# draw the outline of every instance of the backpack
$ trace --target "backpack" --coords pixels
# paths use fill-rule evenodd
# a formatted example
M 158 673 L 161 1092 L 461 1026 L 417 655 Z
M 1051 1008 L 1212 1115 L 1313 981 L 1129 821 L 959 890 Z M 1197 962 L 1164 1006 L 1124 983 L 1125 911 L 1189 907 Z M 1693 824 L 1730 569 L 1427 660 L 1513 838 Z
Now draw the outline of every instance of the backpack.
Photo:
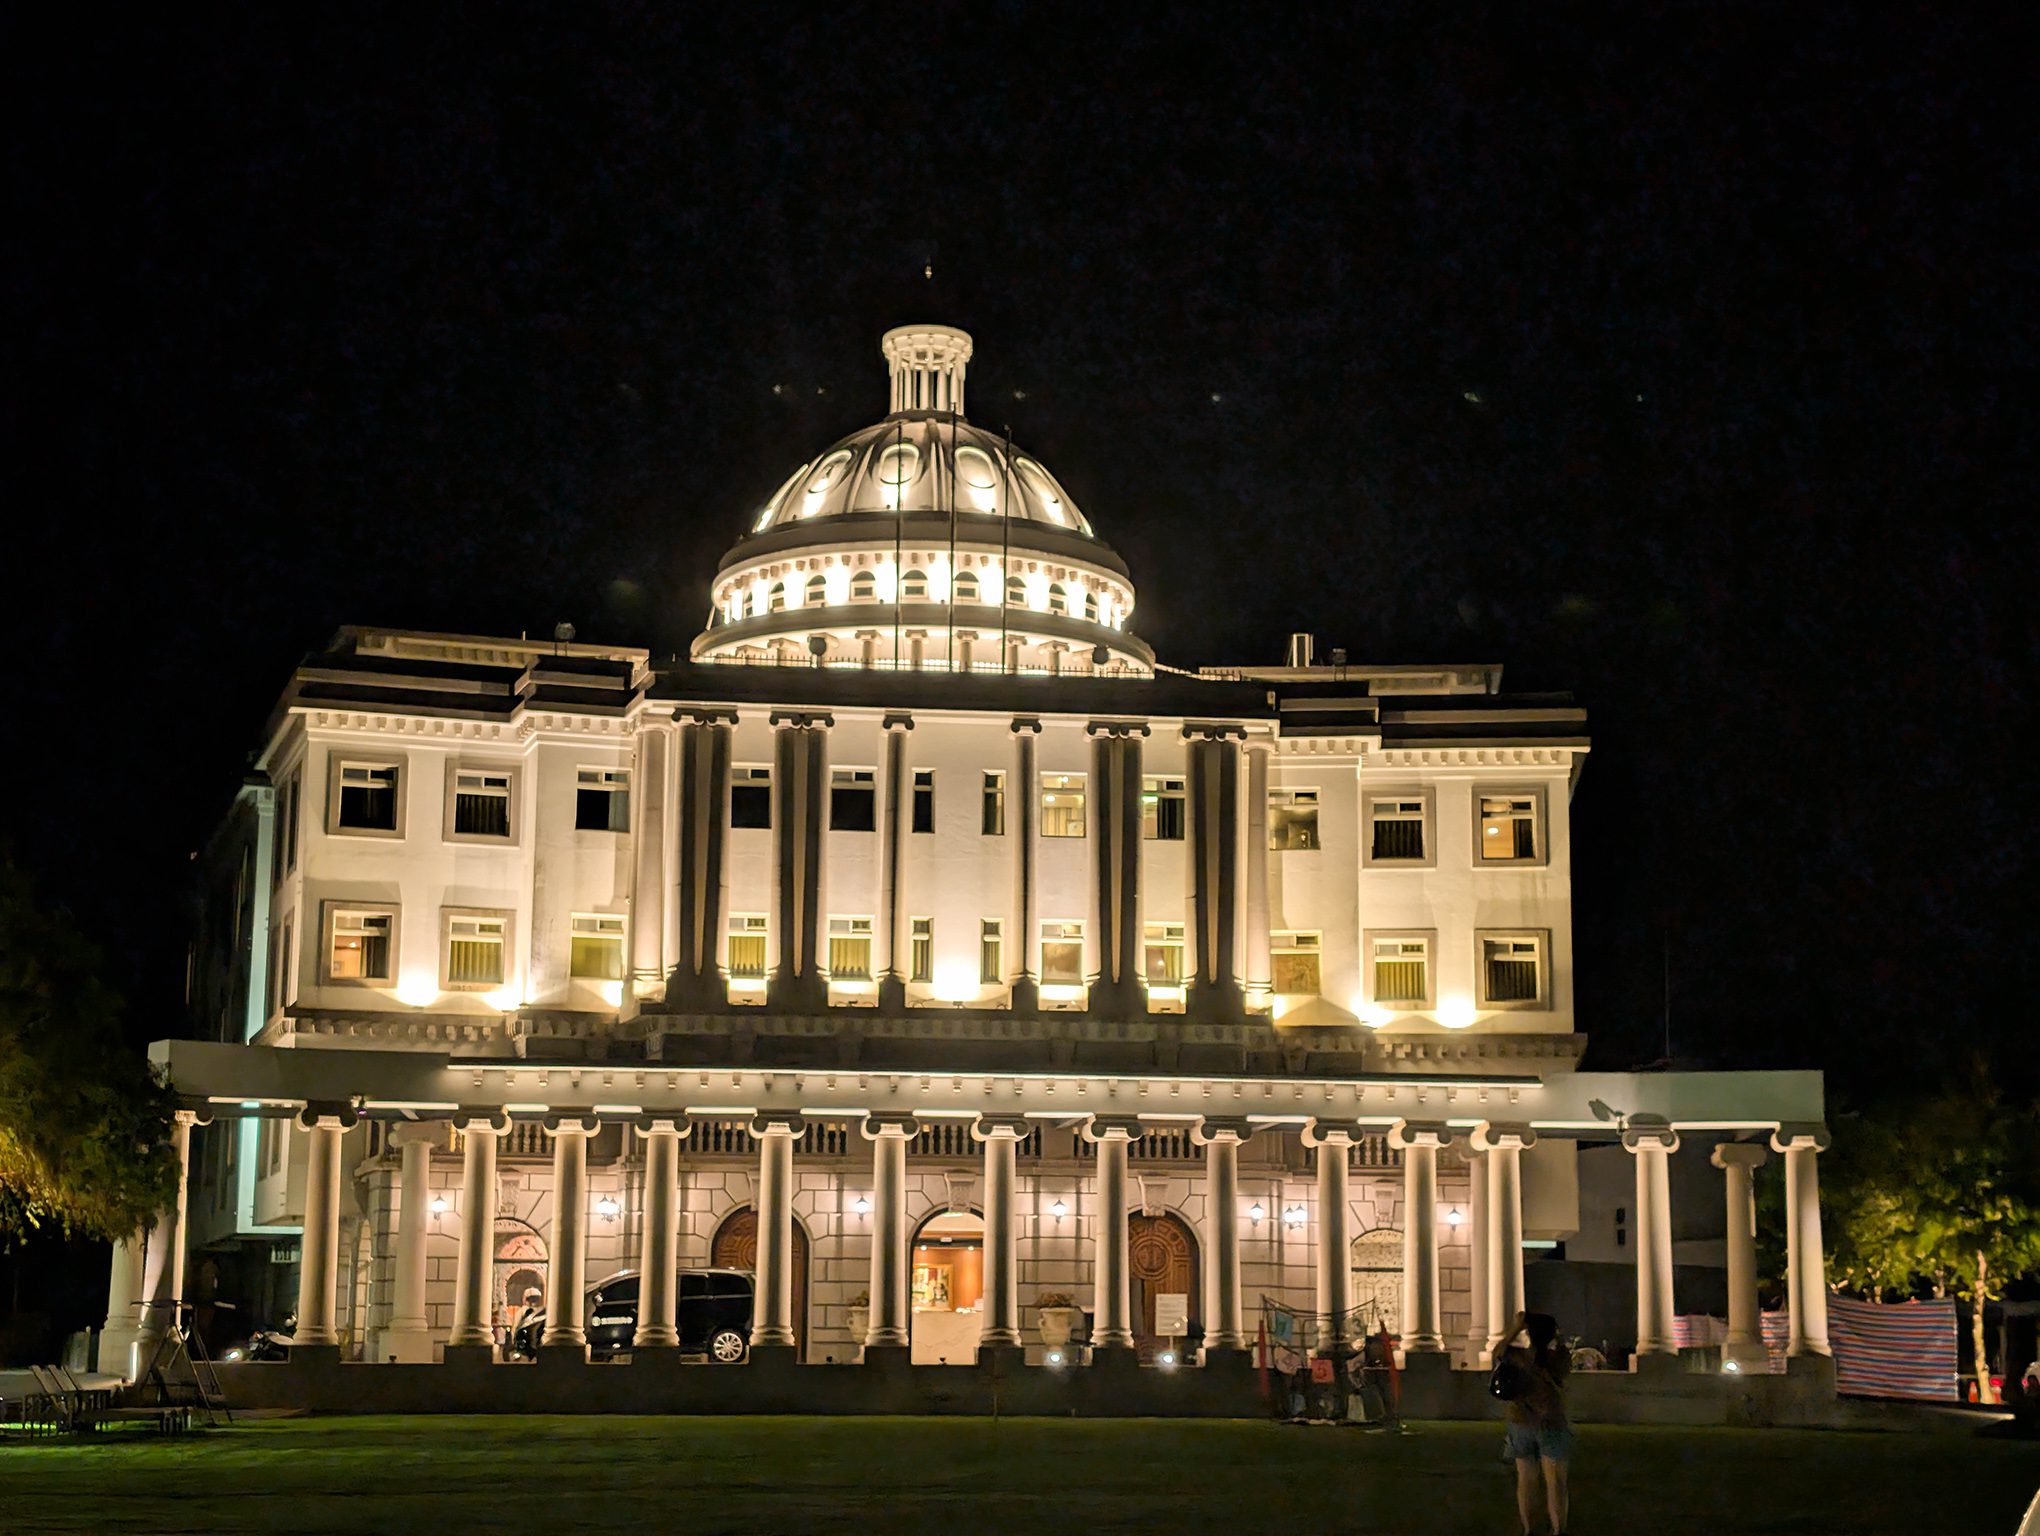
M 1490 1376 L 1489 1393 L 1495 1398 L 1505 1401 L 1516 1401 L 1526 1396 L 1530 1386 L 1529 1374 L 1524 1367 L 1504 1353 L 1495 1362 Z

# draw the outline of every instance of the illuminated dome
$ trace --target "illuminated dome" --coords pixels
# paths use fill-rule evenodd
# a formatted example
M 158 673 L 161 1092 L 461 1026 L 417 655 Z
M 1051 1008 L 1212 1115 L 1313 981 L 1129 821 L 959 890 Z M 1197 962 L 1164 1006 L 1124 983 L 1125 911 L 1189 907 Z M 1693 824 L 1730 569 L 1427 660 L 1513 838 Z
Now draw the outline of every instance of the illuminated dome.
M 805 460 L 749 518 L 746 532 L 718 568 L 709 625 L 693 643 L 693 656 L 708 661 L 982 671 L 1147 673 L 1153 652 L 1126 630 L 1135 595 L 1123 561 L 1101 541 L 1060 481 L 1035 458 L 963 420 L 965 372 L 974 347 L 968 333 L 942 326 L 906 326 L 887 331 L 880 344 L 889 372 L 891 414 Z

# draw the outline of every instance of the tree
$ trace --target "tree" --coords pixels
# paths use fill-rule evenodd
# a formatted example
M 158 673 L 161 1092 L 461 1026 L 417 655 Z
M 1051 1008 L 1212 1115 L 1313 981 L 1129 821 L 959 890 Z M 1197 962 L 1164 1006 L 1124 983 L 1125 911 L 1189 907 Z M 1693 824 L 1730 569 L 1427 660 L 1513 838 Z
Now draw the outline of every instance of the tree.
M 169 1137 L 175 1095 L 122 1036 L 120 997 L 105 978 L 105 961 L 64 912 L 41 899 L 32 881 L 13 859 L 0 852 L 0 1243 L 10 1247 L 29 1232 L 52 1228 L 65 1235 L 118 1239 L 128 1237 L 174 1199 L 178 1172 Z

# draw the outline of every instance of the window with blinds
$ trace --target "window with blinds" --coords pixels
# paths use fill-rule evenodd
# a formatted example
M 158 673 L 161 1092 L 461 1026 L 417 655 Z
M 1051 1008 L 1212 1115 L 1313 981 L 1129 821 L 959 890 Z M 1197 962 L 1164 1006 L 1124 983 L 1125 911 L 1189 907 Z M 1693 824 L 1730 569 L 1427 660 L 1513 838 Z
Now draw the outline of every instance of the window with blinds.
M 1041 982 L 1051 985 L 1080 986 L 1084 984 L 1084 926 L 1081 922 L 1049 921 L 1041 924 L 1042 961 Z
M 1377 862 L 1399 860 L 1421 860 L 1425 858 L 1425 807 L 1422 799 L 1379 799 L 1371 802 L 1371 859 Z
M 1538 858 L 1537 801 L 1534 795 L 1516 796 L 1485 796 L 1481 798 L 1477 856 L 1484 862 L 1528 861 Z
M 1542 942 L 1538 937 L 1528 935 L 1483 938 L 1483 971 L 1486 1003 L 1536 1003 L 1541 997 Z
M 910 949 L 909 980 L 918 983 L 932 982 L 933 976 L 933 953 L 932 918 L 919 917 L 910 919 Z
M 1086 834 L 1086 780 L 1083 774 L 1042 774 L 1041 779 L 1041 836 L 1048 838 L 1083 838 Z
M 870 917 L 831 917 L 829 921 L 829 974 L 832 981 L 869 981 L 872 976 L 872 945 L 873 923 Z
M 449 915 L 447 933 L 447 985 L 451 987 L 476 987 L 501 986 L 506 976 L 507 920 L 503 918 L 465 915 Z
M 1375 1002 L 1418 1007 L 1428 1006 L 1429 997 L 1428 964 L 1428 939 L 1421 937 L 1376 938 L 1372 944 L 1373 968 L 1373 998 Z
M 452 830 L 456 836 L 501 839 L 508 839 L 511 832 L 511 775 L 508 771 L 460 770 L 455 773 Z
M 997 985 L 1004 981 L 1002 920 L 986 919 L 981 921 L 980 954 L 980 982 L 985 985 Z
M 593 914 L 575 914 L 571 921 L 570 956 L 570 975 L 576 979 L 621 980 L 625 974 L 624 957 L 624 918 L 619 915 Z
M 761 980 L 766 976 L 767 953 L 767 918 L 762 915 L 732 915 L 728 924 L 726 956 L 726 973 L 730 978 L 738 980 Z
M 392 912 L 340 908 L 333 911 L 327 978 L 334 981 L 385 982 L 392 979 L 392 944 L 394 917 Z
M 1316 996 L 1322 992 L 1321 933 L 1291 931 L 1271 933 L 1272 990 L 1279 995 Z

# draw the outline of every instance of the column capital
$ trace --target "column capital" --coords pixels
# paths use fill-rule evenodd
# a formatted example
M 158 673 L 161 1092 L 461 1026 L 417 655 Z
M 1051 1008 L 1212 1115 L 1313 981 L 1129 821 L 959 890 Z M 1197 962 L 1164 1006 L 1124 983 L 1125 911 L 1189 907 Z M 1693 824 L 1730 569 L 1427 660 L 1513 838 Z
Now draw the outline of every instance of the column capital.
M 545 1116 L 541 1123 L 545 1132 L 552 1136 L 592 1135 L 599 1131 L 602 1122 L 592 1109 L 570 1109 L 563 1110 L 556 1109 Z
M 1302 1130 L 1301 1137 L 1305 1145 L 1315 1148 L 1331 1145 L 1348 1146 L 1358 1142 L 1368 1129 L 1354 1121 L 1325 1118 L 1312 1118 Z
M 511 1123 L 506 1112 L 499 1107 L 463 1107 L 449 1117 L 455 1129 L 465 1135 L 498 1135 L 507 1133 Z
M 865 1140 L 876 1141 L 885 1137 L 896 1137 L 910 1139 L 918 1135 L 921 1129 L 920 1122 L 911 1114 L 885 1114 L 868 1114 L 859 1124 L 859 1132 Z
M 827 711 L 773 710 L 768 715 L 768 724 L 775 729 L 788 728 L 805 728 L 828 729 L 833 726 L 833 715 Z
M 972 1124 L 971 1133 L 975 1141 L 986 1142 L 996 1139 L 1018 1140 L 1026 1135 L 1032 1128 L 1031 1122 L 1023 1115 L 994 1115 L 980 1114 Z
M 1621 1143 L 1629 1152 L 1657 1151 L 1667 1153 L 1675 1152 L 1680 1144 L 1679 1134 L 1663 1116 L 1630 1116 L 1624 1126 L 1621 1136 Z
M 884 715 L 881 722 L 882 728 L 885 732 L 903 731 L 910 732 L 915 728 L 915 721 L 911 714 L 904 712 L 894 712 Z
M 442 1120 L 399 1121 L 392 1126 L 388 1140 L 399 1147 L 418 1145 L 431 1149 L 444 1145 L 449 1122 Z
M 318 1127 L 325 1128 L 350 1129 L 360 1118 L 353 1104 L 342 1102 L 324 1102 L 314 1101 L 308 1103 L 293 1119 L 302 1128 L 308 1130 Z
M 1255 1133 L 1256 1127 L 1244 1117 L 1207 1117 L 1192 1125 L 1191 1137 L 1194 1144 L 1207 1145 L 1221 1141 L 1244 1145 Z
M 1825 1151 L 1831 1144 L 1832 1138 L 1825 1124 L 1815 1122 L 1780 1123 L 1770 1141 L 1771 1149 L 1781 1153 L 1798 1150 Z
M 1134 737 L 1147 737 L 1152 734 L 1147 722 L 1134 720 L 1094 720 L 1087 723 L 1086 730 L 1087 735 L 1094 738 L 1103 737 L 1115 739 L 1126 739 Z
M 1272 754 L 1275 744 L 1274 738 L 1268 734 L 1246 733 L 1243 744 L 1247 750 Z
M 1011 721 L 1010 728 L 1011 732 L 1017 735 L 1027 733 L 1038 735 L 1042 733 L 1042 723 L 1038 718 L 1030 717 L 1016 717 Z
M 208 1107 L 180 1107 L 173 1112 L 173 1121 L 188 1128 L 196 1125 L 210 1125 L 214 1117 Z
M 653 1134 L 666 1133 L 683 1139 L 690 1135 L 693 1127 L 691 1119 L 686 1116 L 665 1116 L 641 1115 L 630 1123 L 639 1139 L 649 1139 Z
M 713 725 L 720 724 L 734 726 L 738 723 L 738 713 L 734 708 L 713 706 L 681 705 L 672 710 L 672 718 L 675 722 L 700 725 Z
M 1181 729 L 1182 738 L 1189 741 L 1210 741 L 1221 742 L 1231 739 L 1244 739 L 1246 735 L 1245 728 L 1231 722 L 1187 722 Z
M 1526 1150 L 1535 1145 L 1538 1139 L 1537 1133 L 1528 1124 L 1484 1122 L 1474 1128 L 1470 1143 L 1478 1151 L 1511 1150 Z
M 1769 1150 L 1762 1142 L 1724 1142 L 1716 1145 L 1710 1153 L 1710 1164 L 1716 1168 L 1725 1170 L 1733 1165 L 1753 1170 L 1768 1162 Z
M 1454 1131 L 1444 1122 L 1414 1122 L 1399 1119 L 1388 1131 L 1388 1138 L 1393 1146 L 1405 1150 L 1415 1147 L 1441 1149 L 1450 1145 L 1454 1139 Z
M 1086 1141 L 1098 1143 L 1110 1140 L 1129 1141 L 1140 1138 L 1143 1128 L 1137 1116 L 1114 1116 L 1094 1115 L 1087 1120 L 1081 1129 L 1081 1134 Z
M 806 1119 L 797 1111 L 787 1112 L 759 1112 L 747 1125 L 748 1133 L 756 1140 L 762 1141 L 776 1134 L 783 1134 L 797 1140 L 803 1135 L 807 1127 Z

